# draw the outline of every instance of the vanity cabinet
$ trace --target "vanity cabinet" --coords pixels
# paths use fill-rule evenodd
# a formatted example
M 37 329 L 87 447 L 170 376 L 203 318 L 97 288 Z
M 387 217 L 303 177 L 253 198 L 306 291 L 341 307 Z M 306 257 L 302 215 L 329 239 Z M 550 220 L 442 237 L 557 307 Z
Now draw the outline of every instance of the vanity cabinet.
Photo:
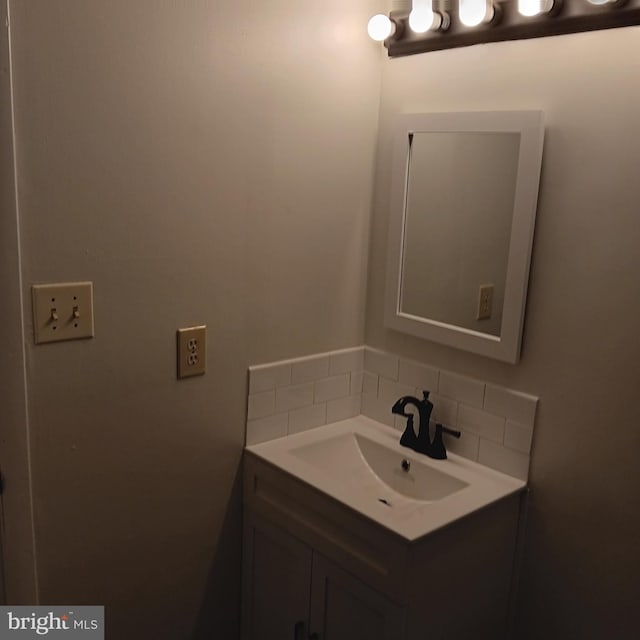
M 248 511 L 245 515 L 244 542 L 245 564 L 245 585 L 243 597 L 243 640 L 287 639 L 304 640 L 311 638 L 330 640 L 402 640 L 404 627 L 404 609 L 348 573 L 318 552 L 278 527 Z
M 513 494 L 417 540 L 407 540 L 247 450 L 244 461 L 244 513 L 242 623 L 242 640 L 491 640 L 506 638 L 512 568 L 514 563 L 520 496 Z

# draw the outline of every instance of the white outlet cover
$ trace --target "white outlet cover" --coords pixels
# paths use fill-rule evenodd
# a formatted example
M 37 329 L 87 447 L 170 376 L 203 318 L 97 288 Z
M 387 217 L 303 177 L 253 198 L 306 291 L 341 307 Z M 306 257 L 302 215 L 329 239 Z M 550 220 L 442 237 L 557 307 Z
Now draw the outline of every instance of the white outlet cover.
M 206 371 L 206 325 L 193 326 L 195 327 L 181 328 L 177 330 L 177 374 L 178 378 L 184 378 L 193 376 L 204 375 Z
M 93 289 L 92 282 L 75 282 L 71 283 L 37 284 L 32 286 L 34 337 L 36 344 L 60 341 L 90 338 L 94 336 L 93 299 Z
M 477 314 L 476 318 L 477 320 L 490 319 L 493 312 L 493 306 L 494 284 L 484 284 L 479 287 L 478 302 Z

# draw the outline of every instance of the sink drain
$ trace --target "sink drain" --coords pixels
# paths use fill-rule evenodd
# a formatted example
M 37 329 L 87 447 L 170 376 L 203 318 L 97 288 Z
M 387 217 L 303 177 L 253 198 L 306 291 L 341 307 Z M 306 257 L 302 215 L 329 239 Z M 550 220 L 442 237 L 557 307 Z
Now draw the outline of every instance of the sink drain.
M 387 499 L 383 498 L 378 498 L 378 501 L 389 507 L 393 506 L 392 505 Z

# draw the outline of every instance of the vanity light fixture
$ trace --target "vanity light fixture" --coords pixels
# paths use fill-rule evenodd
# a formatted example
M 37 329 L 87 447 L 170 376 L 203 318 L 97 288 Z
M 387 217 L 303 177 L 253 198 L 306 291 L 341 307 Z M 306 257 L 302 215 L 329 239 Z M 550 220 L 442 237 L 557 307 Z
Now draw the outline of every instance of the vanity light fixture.
M 412 2 L 397 2 L 388 16 L 380 14 L 370 20 L 368 30 L 373 39 L 383 41 L 390 57 L 400 56 L 485 43 L 550 36 L 636 25 L 640 25 L 640 0 L 412 0 Z

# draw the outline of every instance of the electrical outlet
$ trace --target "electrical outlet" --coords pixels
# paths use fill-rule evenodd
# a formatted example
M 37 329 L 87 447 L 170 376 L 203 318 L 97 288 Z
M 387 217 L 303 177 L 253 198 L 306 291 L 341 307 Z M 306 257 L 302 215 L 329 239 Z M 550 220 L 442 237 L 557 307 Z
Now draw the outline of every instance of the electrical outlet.
M 493 284 L 480 285 L 478 299 L 477 320 L 490 319 L 492 314 L 492 308 L 494 288 Z
M 206 325 L 177 329 L 177 374 L 178 378 L 184 378 L 204 374 L 206 370 Z
M 45 284 L 33 285 L 32 290 L 34 337 L 36 344 L 94 337 L 93 304 L 92 282 L 77 282 L 75 283 Z

